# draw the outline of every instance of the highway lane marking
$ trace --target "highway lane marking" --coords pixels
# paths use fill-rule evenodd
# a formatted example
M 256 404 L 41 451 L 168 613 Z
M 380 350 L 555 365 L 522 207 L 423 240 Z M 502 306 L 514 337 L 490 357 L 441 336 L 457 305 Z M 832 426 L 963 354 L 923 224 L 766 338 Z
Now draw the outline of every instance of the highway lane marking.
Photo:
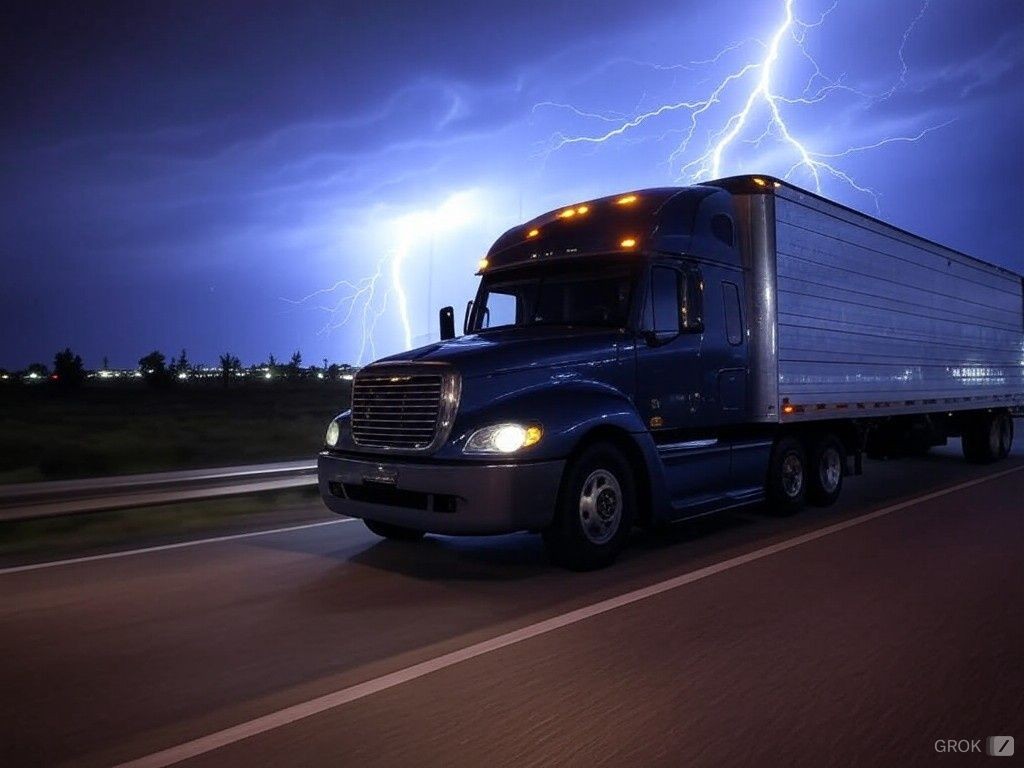
M 122 551 L 23 565 L 0 569 L 0 576 L 16 573 L 91 562 L 202 545 L 256 537 L 355 521 L 357 518 L 343 518 L 335 520 L 331 520 L 272 529 L 193 540 Z
M 116 768 L 164 768 L 255 736 L 296 722 L 417 679 L 460 663 L 528 640 L 715 575 L 935 499 L 1024 470 L 1024 464 L 1016 467 L 939 490 L 789 539 L 682 575 L 574 610 L 364 682 L 347 687 L 242 723 L 121 764 Z

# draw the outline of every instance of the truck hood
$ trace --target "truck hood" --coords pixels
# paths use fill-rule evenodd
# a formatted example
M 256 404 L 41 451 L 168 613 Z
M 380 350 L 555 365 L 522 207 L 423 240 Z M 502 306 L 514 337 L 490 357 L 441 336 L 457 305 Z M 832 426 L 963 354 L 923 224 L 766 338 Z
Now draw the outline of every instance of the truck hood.
M 497 329 L 428 345 L 383 359 L 378 363 L 423 361 L 451 363 L 466 378 L 503 374 L 530 369 L 545 370 L 554 368 L 614 362 L 620 353 L 618 348 L 628 337 L 625 332 L 613 329 L 588 329 L 564 326 L 535 326 L 526 328 Z

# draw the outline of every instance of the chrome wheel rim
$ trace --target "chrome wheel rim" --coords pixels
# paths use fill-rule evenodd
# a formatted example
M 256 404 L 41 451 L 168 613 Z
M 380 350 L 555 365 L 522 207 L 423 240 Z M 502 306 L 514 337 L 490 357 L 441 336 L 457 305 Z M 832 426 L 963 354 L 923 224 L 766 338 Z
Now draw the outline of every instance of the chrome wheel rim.
M 781 474 L 781 483 L 783 492 L 790 498 L 796 498 L 800 493 L 803 486 L 803 464 L 799 456 L 794 453 L 790 453 L 784 459 L 782 463 Z
M 838 450 L 833 447 L 826 447 L 822 452 L 820 460 L 819 472 L 820 480 L 823 489 L 827 493 L 832 494 L 838 487 L 840 482 L 842 470 L 841 463 L 841 457 Z
M 622 515 L 622 494 L 619 482 L 610 471 L 599 469 L 591 473 L 583 484 L 580 496 L 578 509 L 581 526 L 585 535 L 590 542 L 598 545 L 605 544 L 613 538 L 620 526 Z

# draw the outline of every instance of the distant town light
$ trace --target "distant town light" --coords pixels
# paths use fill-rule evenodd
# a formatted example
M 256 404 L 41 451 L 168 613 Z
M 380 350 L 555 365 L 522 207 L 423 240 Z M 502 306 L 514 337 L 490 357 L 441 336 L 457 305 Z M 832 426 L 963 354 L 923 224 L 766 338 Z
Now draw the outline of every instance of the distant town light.
M 180 372 L 177 377 L 178 379 L 182 380 L 187 379 L 187 373 L 184 372 Z
M 264 378 L 267 379 L 271 379 L 272 377 L 272 373 L 269 371 L 268 371 L 264 374 Z
M 323 378 L 324 380 L 324 375 L 322 372 L 318 372 L 317 374 L 317 378 L 322 380 Z

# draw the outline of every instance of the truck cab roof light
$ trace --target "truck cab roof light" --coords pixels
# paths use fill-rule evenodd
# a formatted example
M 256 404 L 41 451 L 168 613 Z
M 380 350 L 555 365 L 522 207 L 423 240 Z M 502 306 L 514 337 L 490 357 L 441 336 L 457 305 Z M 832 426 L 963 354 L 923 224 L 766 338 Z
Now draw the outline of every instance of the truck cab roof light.
M 628 237 L 623 239 L 620 243 L 620 247 L 628 249 L 634 248 L 636 245 L 636 239 L 632 237 Z
M 527 235 L 528 238 L 532 238 L 538 236 L 539 234 L 539 229 L 534 228 L 530 230 Z
M 576 214 L 576 210 L 574 208 L 570 208 L 562 211 L 559 215 L 562 218 L 571 218 Z
M 616 204 L 621 205 L 626 205 L 634 203 L 637 199 L 637 197 L 634 193 L 620 197 L 616 202 Z
M 478 263 L 478 269 L 482 271 L 482 270 L 486 269 L 489 265 L 489 260 L 483 257 Z

